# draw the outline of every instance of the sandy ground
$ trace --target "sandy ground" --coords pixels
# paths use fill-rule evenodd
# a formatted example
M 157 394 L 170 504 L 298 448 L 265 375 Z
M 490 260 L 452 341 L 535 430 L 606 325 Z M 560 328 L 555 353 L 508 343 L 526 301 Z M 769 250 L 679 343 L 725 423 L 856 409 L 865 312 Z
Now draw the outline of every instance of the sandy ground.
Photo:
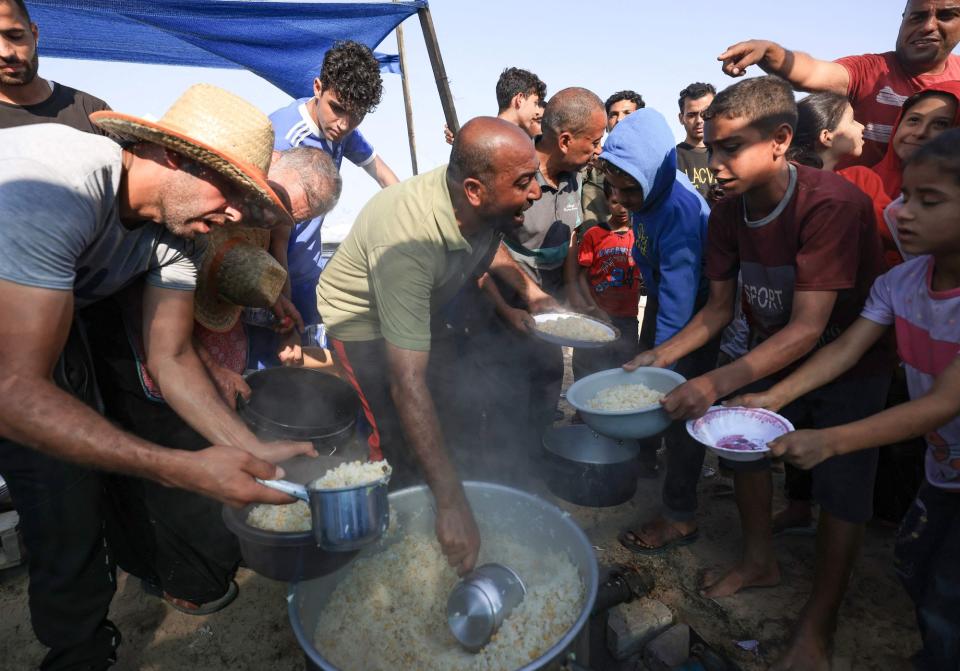
M 654 576 L 656 583 L 654 595 L 670 607 L 677 621 L 686 622 L 746 669 L 765 669 L 786 646 L 792 621 L 810 589 L 814 551 L 812 537 L 785 537 L 775 541 L 784 579 L 780 586 L 717 600 L 702 599 L 696 591 L 700 571 L 729 564 L 738 556 L 739 529 L 734 501 L 729 492 L 729 482 L 717 476 L 701 480 L 701 539 L 689 547 L 674 550 L 658 558 L 639 558 L 623 549 L 615 540 L 619 530 L 652 514 L 658 508 L 661 480 L 642 480 L 633 501 L 608 509 L 579 508 L 541 493 L 572 513 L 595 545 L 601 564 L 626 563 Z M 117 668 L 168 671 L 187 669 L 220 670 L 303 669 L 303 655 L 291 631 L 286 613 L 286 586 L 242 569 L 237 577 L 241 592 L 235 603 L 220 613 L 205 617 L 184 616 L 141 592 L 138 581 L 121 573 L 110 616 L 124 634 Z M 912 607 L 892 572 L 893 528 L 874 523 L 868 527 L 865 546 L 840 617 L 834 661 L 834 669 L 908 669 L 908 656 L 919 647 Z M 27 577 L 23 567 L 0 571 L 0 668 L 12 670 L 36 668 L 45 650 L 33 637 L 27 609 Z M 735 641 L 760 640 L 757 655 L 737 649 Z M 777 492 L 782 491 L 782 476 L 777 476 Z

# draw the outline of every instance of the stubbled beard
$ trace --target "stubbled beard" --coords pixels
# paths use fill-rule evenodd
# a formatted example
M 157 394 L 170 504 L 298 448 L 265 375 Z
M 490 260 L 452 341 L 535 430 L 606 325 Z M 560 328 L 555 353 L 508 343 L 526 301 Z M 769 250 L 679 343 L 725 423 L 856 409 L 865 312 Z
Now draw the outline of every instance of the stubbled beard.
M 23 86 L 31 83 L 36 78 L 38 70 L 38 53 L 35 51 L 33 56 L 22 73 L 22 74 L 15 76 L 0 74 L 0 85 L 7 86 Z

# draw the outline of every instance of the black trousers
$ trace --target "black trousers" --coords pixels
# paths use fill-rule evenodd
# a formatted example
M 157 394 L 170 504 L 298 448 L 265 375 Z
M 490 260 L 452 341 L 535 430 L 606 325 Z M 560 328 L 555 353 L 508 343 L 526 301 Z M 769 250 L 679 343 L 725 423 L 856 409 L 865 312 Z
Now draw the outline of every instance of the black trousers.
M 226 590 L 240 557 L 236 539 L 225 528 L 220 517 L 220 505 L 203 497 L 135 478 L 110 474 L 61 460 L 0 438 L 0 473 L 8 483 L 29 557 L 29 605 L 33 629 L 39 641 L 51 649 L 40 666 L 46 671 L 106 669 L 115 661 L 121 633 L 106 617 L 115 590 L 116 566 L 158 585 L 174 596 L 201 603 L 219 598 Z M 76 327 L 58 364 L 57 383 L 92 405 L 100 406 L 94 370 L 100 375 L 103 404 L 114 411 L 120 408 L 130 414 L 132 422 L 118 422 L 128 429 L 147 426 L 141 436 L 163 445 L 196 450 L 205 444 L 165 406 L 147 401 L 141 394 L 135 370 L 116 361 L 94 364 Z M 109 325 L 87 320 L 94 326 L 90 335 L 95 346 L 98 326 L 109 330 Z M 136 388 L 140 397 L 118 395 L 119 388 Z M 109 370 L 126 371 L 127 379 L 110 379 Z M 128 349 L 118 355 L 120 361 L 132 359 Z
M 662 493 L 663 515 L 669 519 L 683 522 L 695 520 L 698 505 L 697 486 L 700 478 L 705 455 L 705 447 L 690 436 L 685 427 L 685 422 L 678 421 L 672 423 L 663 436 L 666 447 L 666 469 Z M 673 369 L 689 380 L 709 372 L 715 368 L 720 348 L 719 336 L 699 349 L 680 359 Z M 658 303 L 655 296 L 648 295 L 640 335 L 641 351 L 652 348 L 655 337 Z M 661 437 L 655 437 L 648 449 L 656 449 Z M 701 306 L 701 301 L 697 301 L 697 310 Z

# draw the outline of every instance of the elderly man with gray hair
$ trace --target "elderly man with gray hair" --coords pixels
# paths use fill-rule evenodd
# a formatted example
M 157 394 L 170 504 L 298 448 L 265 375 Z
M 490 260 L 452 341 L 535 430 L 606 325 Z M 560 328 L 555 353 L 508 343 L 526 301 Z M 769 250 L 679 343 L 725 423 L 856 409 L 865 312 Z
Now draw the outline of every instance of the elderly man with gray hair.
M 522 228 L 514 239 L 505 239 L 504 243 L 519 267 L 548 294 L 561 301 L 566 290 L 563 268 L 571 241 L 583 218 L 578 173 L 600 153 L 606 122 L 604 105 L 597 95 L 584 88 L 572 87 L 557 92 L 546 105 L 542 123 L 543 133 L 535 145 L 540 167 L 536 175 L 543 196 L 527 211 Z M 539 444 L 539 433 L 552 423 L 560 395 L 563 373 L 562 349 L 558 346 L 521 335 L 514 348 L 523 363 L 518 369 L 522 379 L 515 387 L 518 391 L 527 390 L 527 399 L 516 399 L 527 411 L 526 421 L 517 422 L 519 426 L 527 426 L 538 434 L 525 439 L 530 444 Z M 516 296 L 507 296 L 506 301 L 516 309 L 520 306 Z

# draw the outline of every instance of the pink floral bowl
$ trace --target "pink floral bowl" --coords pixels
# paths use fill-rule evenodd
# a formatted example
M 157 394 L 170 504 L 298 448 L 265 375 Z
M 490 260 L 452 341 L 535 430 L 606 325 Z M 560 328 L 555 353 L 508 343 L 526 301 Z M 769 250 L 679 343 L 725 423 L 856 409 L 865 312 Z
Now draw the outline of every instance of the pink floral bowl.
M 756 408 L 713 406 L 700 418 L 687 421 L 686 427 L 689 434 L 719 456 L 732 461 L 755 461 L 768 456 L 769 450 L 767 444 L 782 435 L 795 430 L 793 426 L 785 417 L 768 410 Z

